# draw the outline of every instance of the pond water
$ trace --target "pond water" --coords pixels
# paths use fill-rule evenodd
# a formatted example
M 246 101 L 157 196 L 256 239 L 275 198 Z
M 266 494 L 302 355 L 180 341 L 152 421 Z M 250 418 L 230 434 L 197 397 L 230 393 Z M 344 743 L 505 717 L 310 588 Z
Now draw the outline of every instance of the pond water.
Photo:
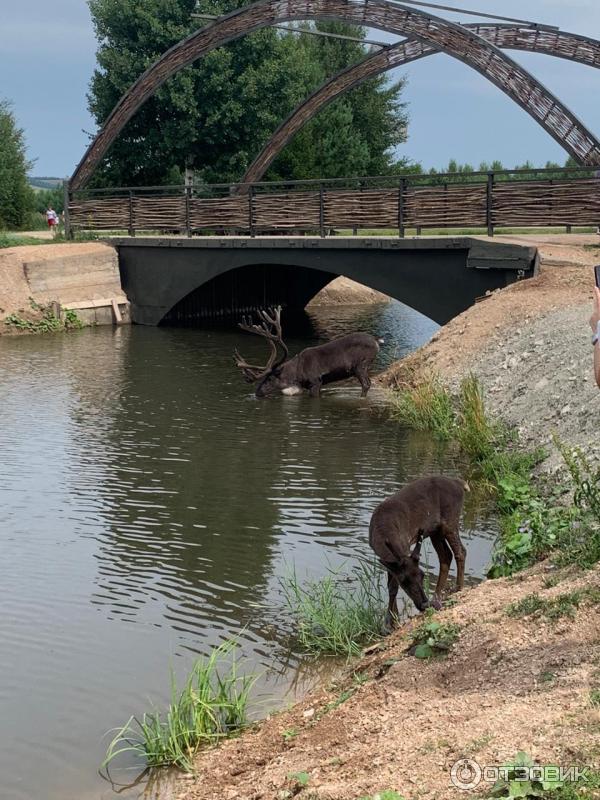
M 264 356 L 264 342 L 230 328 L 213 330 L 126 327 L 90 329 L 67 335 L 0 339 L 0 751 L 1 797 L 7 800 L 97 800 L 116 797 L 112 786 L 97 773 L 107 745 L 107 733 L 133 715 L 168 702 L 170 669 L 181 682 L 197 656 L 234 635 L 239 637 L 241 669 L 262 674 L 255 693 L 265 709 L 311 687 L 319 669 L 289 651 L 290 625 L 278 581 L 293 564 L 299 576 L 323 574 L 328 567 L 369 555 L 366 536 L 374 505 L 409 479 L 441 470 L 456 474 L 456 466 L 428 438 L 408 433 L 387 418 L 381 395 L 361 400 L 357 384 L 331 387 L 318 399 L 291 397 L 256 401 L 233 365 L 231 354 L 236 345 L 250 360 Z M 312 342 L 358 328 L 386 337 L 377 368 L 420 345 L 436 328 L 432 322 L 395 302 L 388 305 L 313 311 L 287 338 L 292 352 Z M 471 498 L 465 523 L 469 576 L 481 576 L 497 526 Z M 122 790 L 121 797 L 155 797 L 158 789 L 141 785 Z M 120 785 L 135 779 L 133 764 L 124 763 L 112 776 Z

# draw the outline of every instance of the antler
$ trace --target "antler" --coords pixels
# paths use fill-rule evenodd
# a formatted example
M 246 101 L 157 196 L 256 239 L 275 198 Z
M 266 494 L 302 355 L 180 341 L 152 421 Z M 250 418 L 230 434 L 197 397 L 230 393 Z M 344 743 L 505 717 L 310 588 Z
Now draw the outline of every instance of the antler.
M 289 354 L 288 348 L 283 341 L 280 317 L 281 313 L 281 306 L 271 310 L 271 314 L 264 310 L 258 310 L 260 324 L 253 323 L 251 318 L 243 317 L 243 321 L 237 324 L 241 329 L 267 339 L 270 347 L 270 354 L 266 365 L 262 367 L 250 364 L 244 359 L 236 348 L 234 355 L 236 365 L 241 369 L 247 382 L 254 382 L 266 376 L 270 371 L 278 366 L 286 360 Z M 277 360 L 277 349 L 279 345 L 283 351 L 281 357 Z

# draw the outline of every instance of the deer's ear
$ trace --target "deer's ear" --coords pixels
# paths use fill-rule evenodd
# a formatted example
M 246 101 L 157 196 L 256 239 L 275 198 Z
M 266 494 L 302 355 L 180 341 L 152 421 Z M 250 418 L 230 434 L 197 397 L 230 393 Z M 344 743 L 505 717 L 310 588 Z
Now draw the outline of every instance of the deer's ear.
M 418 538 L 414 548 L 411 554 L 411 558 L 418 563 L 420 558 L 421 549 L 423 538 L 423 531 L 419 531 Z

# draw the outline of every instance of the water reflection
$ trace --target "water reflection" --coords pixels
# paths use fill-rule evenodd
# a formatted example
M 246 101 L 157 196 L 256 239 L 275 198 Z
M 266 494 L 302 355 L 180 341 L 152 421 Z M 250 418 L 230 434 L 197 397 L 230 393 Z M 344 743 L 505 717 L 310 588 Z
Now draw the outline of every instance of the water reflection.
M 407 480 L 430 471 L 458 471 L 453 458 L 425 437 L 409 435 L 387 419 L 375 392 L 364 402 L 356 385 L 331 387 L 318 399 L 296 397 L 257 401 L 231 362 L 235 345 L 251 358 L 261 358 L 265 344 L 237 331 L 126 328 L 89 330 L 69 336 L 0 340 L 0 444 L 3 454 L 0 488 L 2 566 L 0 632 L 0 756 L 5 796 L 15 800 L 97 800 L 115 796 L 110 786 L 96 775 L 106 747 L 105 732 L 154 703 L 167 703 L 170 666 L 181 681 L 196 655 L 237 634 L 246 669 L 263 671 L 257 694 L 264 700 L 311 685 L 316 670 L 288 651 L 289 626 L 278 583 L 292 562 L 299 574 L 320 575 L 331 565 L 369 554 L 365 535 L 374 505 Z M 395 303 L 375 308 L 314 311 L 286 336 L 293 352 L 310 343 L 360 327 L 386 337 L 379 368 L 432 334 L 433 324 Z M 469 567 L 479 575 L 494 529 L 475 503 L 470 514 Z M 140 797 L 140 786 L 123 789 L 121 797 Z M 130 783 L 131 773 L 119 771 L 118 783 Z M 152 784 L 148 797 L 158 796 Z

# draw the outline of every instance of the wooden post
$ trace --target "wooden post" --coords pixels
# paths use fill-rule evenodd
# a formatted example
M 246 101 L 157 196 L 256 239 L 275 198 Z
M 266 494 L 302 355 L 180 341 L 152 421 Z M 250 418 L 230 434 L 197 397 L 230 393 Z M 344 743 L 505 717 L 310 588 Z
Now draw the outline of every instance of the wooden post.
M 405 184 L 405 178 L 401 178 L 400 180 L 398 196 L 398 223 L 399 237 L 403 239 L 405 235 L 404 220 L 404 206 Z
M 190 185 L 186 185 L 185 190 L 185 212 L 186 234 L 188 238 L 192 237 L 190 214 L 190 207 L 191 193 L 192 189 Z
M 69 187 L 69 179 L 65 179 L 63 182 L 63 204 L 64 226 L 65 239 L 73 239 L 73 232 L 71 229 L 69 207 L 71 197 Z
M 325 239 L 325 235 L 324 202 L 324 189 L 323 184 L 320 184 L 319 197 L 319 217 L 320 237 Z
M 133 193 L 130 189 L 129 193 L 129 231 L 128 229 L 129 236 L 134 237 L 135 235 L 134 223 L 133 206 Z
M 249 224 L 249 232 L 251 237 L 254 238 L 255 234 L 253 216 L 253 209 L 254 187 L 250 185 L 248 193 L 248 202 Z
M 486 201 L 486 213 L 487 235 L 492 238 L 494 234 L 493 217 L 492 219 L 493 202 L 494 173 L 490 171 L 488 174 Z

